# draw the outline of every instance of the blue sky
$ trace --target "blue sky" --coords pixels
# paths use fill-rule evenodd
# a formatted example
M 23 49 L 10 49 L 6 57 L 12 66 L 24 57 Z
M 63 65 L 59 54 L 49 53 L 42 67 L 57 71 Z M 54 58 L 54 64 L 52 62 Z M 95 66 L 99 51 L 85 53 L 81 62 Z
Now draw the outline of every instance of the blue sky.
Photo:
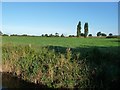
M 48 2 L 15 2 L 3 2 L 2 5 L 2 31 L 3 33 L 12 34 L 22 34 L 39 35 L 47 33 L 48 34 L 55 34 L 56 32 L 60 34 L 64 34 L 67 35 L 71 34 L 76 35 L 76 27 L 79 21 L 81 21 L 82 27 L 82 32 L 84 32 L 84 23 L 87 22 L 88 22 L 89 26 L 89 33 L 92 33 L 94 36 L 99 31 L 103 32 L 107 34 L 111 33 L 116 34 L 118 34 L 118 3 L 116 2 L 73 2 Z
M 2 2 L 118 2 L 120 0 L 2 0 Z

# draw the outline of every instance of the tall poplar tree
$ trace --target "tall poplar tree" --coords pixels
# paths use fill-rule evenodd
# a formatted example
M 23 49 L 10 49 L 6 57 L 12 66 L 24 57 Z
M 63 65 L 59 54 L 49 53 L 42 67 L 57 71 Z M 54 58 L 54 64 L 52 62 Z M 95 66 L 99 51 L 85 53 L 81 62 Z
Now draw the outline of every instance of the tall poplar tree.
M 88 23 L 85 23 L 84 28 L 84 37 L 87 37 L 88 33 Z
M 81 23 L 80 20 L 77 26 L 77 36 L 78 38 L 81 34 Z

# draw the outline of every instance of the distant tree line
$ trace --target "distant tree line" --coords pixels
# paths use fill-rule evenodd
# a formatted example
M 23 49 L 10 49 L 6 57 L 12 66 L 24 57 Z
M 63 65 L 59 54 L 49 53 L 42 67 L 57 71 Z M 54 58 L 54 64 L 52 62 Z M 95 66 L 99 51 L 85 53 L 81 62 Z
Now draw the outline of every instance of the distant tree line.
M 98 31 L 97 36 L 108 36 L 104 33 L 99 32 Z M 110 33 L 109 35 L 111 35 Z
M 86 38 L 86 37 L 92 37 L 92 34 L 89 34 L 88 22 L 85 22 L 85 24 L 84 24 L 84 33 L 81 32 L 82 29 L 82 27 L 81 27 L 81 21 L 78 22 L 78 24 L 77 24 L 77 34 L 76 35 L 69 35 L 69 36 L 66 36 L 64 34 L 61 34 L 61 35 L 59 33 L 56 32 L 55 34 L 48 34 L 46 33 L 46 34 L 42 34 L 41 37 L 85 37 Z M 107 34 L 104 33 L 99 31 L 99 32 L 98 31 L 96 35 L 97 37 L 115 38 L 119 36 L 116 36 L 111 33 L 108 34 L 108 37 Z M 11 34 L 11 35 L 4 34 L 0 31 L 0 35 L 2 35 L 2 36 L 34 36 L 34 35 L 27 35 L 28 34 L 18 35 L 18 34 Z M 120 36 L 119 37 L 120 37 Z
M 59 33 L 55 33 L 55 35 L 53 34 L 43 34 L 40 36 L 45 37 L 65 37 L 65 35 L 63 34 L 59 35 Z
M 84 33 L 81 33 L 81 29 L 82 29 L 81 25 L 81 21 L 79 21 L 77 27 L 77 35 L 75 36 L 80 37 L 88 37 L 86 36 L 92 37 L 92 34 L 88 34 L 89 30 L 88 27 L 88 23 L 87 21 L 84 25 Z M 111 33 L 110 32 L 107 37 L 107 34 L 104 33 L 99 31 L 100 32 L 97 32 L 96 36 L 99 37 L 113 38 L 115 38 L 120 37 L 118 34 L 118 36 L 114 35 Z

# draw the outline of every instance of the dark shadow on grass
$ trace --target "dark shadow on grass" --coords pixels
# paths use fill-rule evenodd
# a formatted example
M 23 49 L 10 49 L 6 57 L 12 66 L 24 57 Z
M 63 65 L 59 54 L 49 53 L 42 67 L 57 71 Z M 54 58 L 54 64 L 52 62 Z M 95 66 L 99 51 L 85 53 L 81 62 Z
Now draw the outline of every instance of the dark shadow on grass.
M 116 39 L 118 40 L 111 40 L 111 42 L 117 42 L 119 47 L 120 45 L 120 38 Z
M 66 48 L 68 47 L 54 46 L 48 46 L 46 47 L 50 50 L 54 50 L 56 54 L 66 54 L 66 50 L 69 49 L 71 49 L 69 50 L 73 53 L 71 54 L 75 54 L 80 53 L 81 58 L 86 58 L 92 54 L 93 55 L 91 56 L 96 55 L 96 58 L 101 58 L 101 54 L 103 57 L 105 53 L 106 54 L 112 54 L 110 56 L 104 56 L 106 57 L 110 59 L 118 59 L 119 58 L 120 60 L 120 54 L 119 56 L 120 50 L 120 46 L 118 47 L 114 46 L 116 47 L 105 47 L 95 46 L 83 47 L 69 48 L 70 47 Z M 114 55 L 119 55 L 116 57 L 114 57 Z M 111 56 L 112 55 L 112 58 Z
M 93 87 L 99 88 L 103 88 L 110 90 L 117 88 L 120 88 L 119 83 L 120 85 L 120 54 L 119 56 L 120 52 L 120 47 L 99 47 L 95 46 L 97 47 L 84 47 L 70 48 L 71 54 L 72 52 L 71 61 L 72 59 L 77 60 L 81 60 L 86 59 L 91 70 L 92 71 L 90 72 L 95 71 L 96 74 L 92 76 L 92 75 L 91 73 L 91 78 L 90 76 L 92 83 L 90 84 L 94 86 Z M 49 51 L 50 50 L 54 50 L 56 54 L 62 54 L 66 55 L 66 50 L 69 48 L 58 46 L 48 46 Z M 77 57 L 77 54 L 79 54 L 79 57 Z
M 114 42 L 119 42 L 120 44 L 120 40 L 118 39 L 119 40 L 114 40 Z

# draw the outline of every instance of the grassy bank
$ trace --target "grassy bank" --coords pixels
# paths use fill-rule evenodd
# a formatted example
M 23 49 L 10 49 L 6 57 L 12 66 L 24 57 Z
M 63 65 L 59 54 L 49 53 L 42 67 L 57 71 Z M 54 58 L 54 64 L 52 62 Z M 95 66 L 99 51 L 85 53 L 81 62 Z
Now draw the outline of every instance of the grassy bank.
M 55 52 L 51 50 L 47 50 L 49 49 L 44 47 L 39 47 L 38 50 L 35 50 L 34 47 L 26 46 L 18 46 L 4 45 L 3 48 L 3 71 L 10 72 L 11 72 L 16 75 L 25 80 L 36 83 L 41 83 L 49 86 L 50 87 L 67 87 L 72 88 L 77 85 L 80 84 L 79 87 L 87 87 L 86 83 L 88 80 L 88 68 L 85 61 L 83 59 L 80 63 L 82 64 L 78 64 L 77 60 L 73 59 L 72 61 L 71 58 L 71 53 L 68 49 L 68 51 L 66 51 L 66 55 L 60 54 L 55 54 Z
M 44 38 L 38 39 L 38 42 L 36 38 L 40 38 L 40 37 L 9 37 L 3 37 L 2 54 L 3 71 L 6 72 L 10 72 L 24 80 L 35 83 L 47 85 L 48 87 L 57 88 L 93 88 L 104 89 L 117 88 L 119 87 L 120 79 L 120 58 L 119 51 L 120 53 L 120 48 L 118 45 L 118 40 L 116 39 L 89 38 L 83 39 L 84 38 L 46 38 L 48 42 L 45 42 L 46 45 L 42 45 L 40 41 L 44 40 Z M 81 43 L 73 44 L 76 42 L 73 40 L 77 40 Z M 66 42 L 67 42 L 72 43 L 68 47 Z M 34 42 L 30 41 L 29 40 L 31 40 L 31 38 L 35 38 L 34 39 Z M 23 40 L 23 38 L 27 40 L 26 38 L 27 38 L 29 42 Z M 56 42 L 59 41 L 59 39 L 62 41 L 58 43 Z M 95 45 L 91 46 L 93 42 Z M 95 42 L 94 40 L 99 40 Z M 50 41 L 51 43 L 53 45 L 50 45 Z M 67 41 L 63 41 L 63 39 L 65 40 Z M 101 43 L 100 45 L 100 41 L 102 41 Z M 15 43 L 18 42 L 20 43 Z M 61 45 L 56 45 L 59 44 Z
M 113 85 L 114 83 L 118 84 L 118 82 L 120 79 L 120 70 L 119 72 L 120 66 L 119 68 L 120 62 L 120 58 L 118 53 L 117 52 L 111 53 L 113 52 L 109 52 L 113 50 L 109 49 L 106 50 L 111 50 L 106 52 L 105 48 L 97 48 L 95 47 L 84 49 L 84 53 L 80 51 L 82 49 L 80 48 L 75 49 L 73 47 L 71 50 L 68 48 L 63 48 L 61 53 L 56 51 L 56 48 L 60 50 L 61 50 L 62 47 L 55 47 L 51 49 L 51 47 L 44 47 L 34 48 L 34 46 L 24 45 L 26 46 L 17 45 L 19 46 L 9 45 L 4 45 L 2 51 L 3 49 L 3 71 L 8 72 L 10 72 L 25 80 L 36 83 L 41 84 L 41 83 L 48 86 L 48 87 L 57 88 L 62 88 L 60 87 L 67 88 L 76 88 L 74 87 L 81 88 L 91 88 L 89 87 L 96 88 L 109 88 L 114 86 L 110 86 L 108 85 Z M 115 51 L 117 51 L 117 47 L 116 49 L 114 48 Z

